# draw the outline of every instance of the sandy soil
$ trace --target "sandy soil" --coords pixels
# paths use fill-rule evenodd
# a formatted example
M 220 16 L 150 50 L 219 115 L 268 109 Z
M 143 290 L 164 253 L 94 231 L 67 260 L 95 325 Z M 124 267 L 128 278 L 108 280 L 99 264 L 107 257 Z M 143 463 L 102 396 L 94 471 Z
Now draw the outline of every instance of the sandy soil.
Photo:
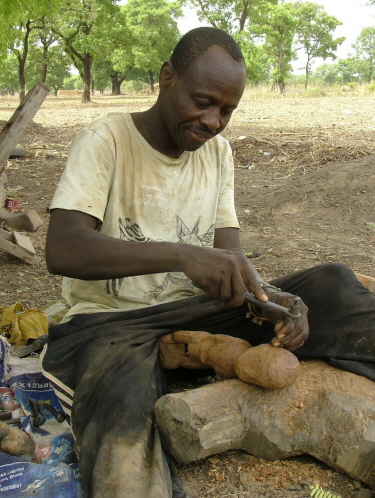
M 375 96 L 364 97 L 352 96 L 310 99 L 281 97 L 255 98 L 250 92 L 244 98 L 225 134 L 232 144 L 236 167 L 235 185 L 237 210 L 241 226 L 241 238 L 245 250 L 255 256 L 253 263 L 266 279 L 321 263 L 338 261 L 346 264 L 359 273 L 375 276 L 375 104 Z M 149 107 L 154 99 L 148 96 L 111 98 L 94 95 L 92 104 L 83 107 L 77 100 L 48 97 L 23 136 L 18 146 L 27 147 L 28 157 L 11 161 L 7 168 L 7 196 L 18 200 L 22 211 L 34 209 L 45 222 L 36 233 L 27 233 L 37 254 L 43 258 L 49 206 L 55 187 L 64 165 L 69 145 L 76 132 L 86 123 L 109 112 L 141 110 Z M 185 485 L 193 497 L 310 497 L 309 484 L 317 485 L 344 498 L 358 496 L 366 490 L 359 483 L 306 456 L 275 462 L 267 462 L 240 451 L 232 451 L 191 464 L 179 466 Z M 6 306 L 18 301 L 26 308 L 43 307 L 60 296 L 60 278 L 49 275 L 44 260 L 32 266 L 0 250 L 0 306 Z M 11 116 L 18 104 L 17 100 L 0 97 L 0 130 Z

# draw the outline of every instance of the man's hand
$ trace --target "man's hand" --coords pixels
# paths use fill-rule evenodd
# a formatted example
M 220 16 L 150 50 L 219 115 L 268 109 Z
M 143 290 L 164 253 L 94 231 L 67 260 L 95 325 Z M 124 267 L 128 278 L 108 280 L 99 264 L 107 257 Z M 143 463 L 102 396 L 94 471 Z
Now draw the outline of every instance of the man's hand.
M 219 299 L 226 302 L 234 306 L 241 306 L 245 300 L 245 293 L 251 291 L 260 301 L 267 301 L 267 296 L 261 287 L 258 273 L 243 253 L 239 250 L 229 250 L 214 248 L 191 247 L 191 246 L 186 249 L 187 255 L 181 260 L 183 261 L 181 270 L 192 280 L 193 284 L 204 291 L 206 295 L 214 299 Z
M 276 291 L 268 294 L 269 300 L 275 303 L 289 308 L 295 301 L 297 299 L 299 300 L 301 316 L 295 320 L 287 319 L 274 323 L 276 337 L 272 340 L 271 344 L 276 347 L 282 347 L 291 351 L 293 351 L 301 347 L 308 338 L 309 331 L 308 318 L 307 320 L 308 309 L 301 299 L 294 295 L 280 291 Z

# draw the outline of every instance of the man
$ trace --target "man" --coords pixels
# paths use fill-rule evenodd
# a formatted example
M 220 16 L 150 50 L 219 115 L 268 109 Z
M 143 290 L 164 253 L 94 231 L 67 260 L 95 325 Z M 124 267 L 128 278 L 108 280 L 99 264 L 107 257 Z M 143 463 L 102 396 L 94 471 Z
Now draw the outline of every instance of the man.
M 83 482 L 88 496 L 164 497 L 184 495 L 172 462 L 162 449 L 153 415 L 154 402 L 166 391 L 164 375 L 158 356 L 158 337 L 180 329 L 223 333 L 247 339 L 254 345 L 265 342 L 294 351 L 301 358 L 325 358 L 340 367 L 370 376 L 374 373 L 374 335 L 375 297 L 358 282 L 351 270 L 341 265 L 326 265 L 281 278 L 270 284 L 264 282 L 241 250 L 233 196 L 233 163 L 229 145 L 220 135 L 240 101 L 246 82 L 245 66 L 239 47 L 228 34 L 213 28 L 199 28 L 186 33 L 160 71 L 160 93 L 154 106 L 145 112 L 110 115 L 93 123 L 80 132 L 73 143 L 65 170 L 52 203 L 46 251 L 48 268 L 52 273 L 64 275 L 63 294 L 71 306 L 63 323 L 51 329 L 43 363 L 47 376 L 52 379 L 63 404 L 71 414 Z M 259 327 L 246 318 L 247 310 L 244 304 L 246 290 L 262 301 L 270 300 L 288 306 L 299 296 L 301 300 L 301 317 L 294 321 L 279 321 Z M 310 339 L 306 304 L 310 307 Z

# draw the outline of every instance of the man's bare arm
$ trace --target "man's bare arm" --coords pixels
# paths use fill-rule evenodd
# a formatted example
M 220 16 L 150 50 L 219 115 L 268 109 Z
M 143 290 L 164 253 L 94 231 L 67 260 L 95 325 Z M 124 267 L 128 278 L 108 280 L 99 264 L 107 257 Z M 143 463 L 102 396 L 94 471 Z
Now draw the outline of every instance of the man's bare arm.
M 265 300 L 266 298 L 258 283 L 254 270 L 244 255 L 239 251 L 233 251 L 226 248 L 224 243 L 219 243 L 225 247 L 210 248 L 186 244 L 163 242 L 150 242 L 136 243 L 109 237 L 96 230 L 98 221 L 93 217 L 82 212 L 59 209 L 53 209 L 51 213 L 46 246 L 47 267 L 51 273 L 84 280 L 102 280 L 171 271 L 181 271 L 210 297 L 227 301 L 236 306 L 243 304 L 246 285 L 260 299 Z

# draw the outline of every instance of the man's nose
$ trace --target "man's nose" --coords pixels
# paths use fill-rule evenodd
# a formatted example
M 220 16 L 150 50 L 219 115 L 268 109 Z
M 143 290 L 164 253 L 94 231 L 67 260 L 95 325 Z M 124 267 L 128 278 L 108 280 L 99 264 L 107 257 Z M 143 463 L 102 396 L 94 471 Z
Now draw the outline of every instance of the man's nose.
M 221 125 L 220 114 L 219 110 L 214 108 L 215 107 L 210 107 L 209 109 L 205 110 L 205 111 L 201 117 L 200 121 L 206 128 L 213 132 L 215 132 L 219 129 Z

